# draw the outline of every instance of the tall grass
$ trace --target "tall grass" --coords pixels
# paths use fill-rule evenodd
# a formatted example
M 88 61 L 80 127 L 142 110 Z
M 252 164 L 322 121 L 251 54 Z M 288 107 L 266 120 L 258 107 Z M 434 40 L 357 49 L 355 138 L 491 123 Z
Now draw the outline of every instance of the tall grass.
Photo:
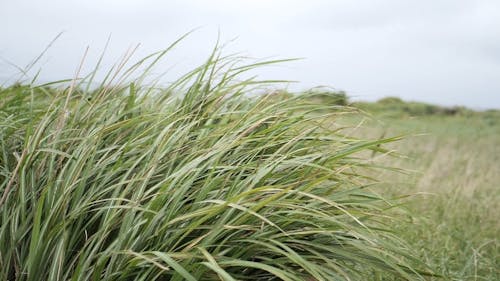
M 362 151 L 384 151 L 380 146 L 395 139 L 362 140 L 346 136 L 324 124 L 325 107 L 298 96 L 271 102 L 267 96 L 248 96 L 248 92 L 270 81 L 240 80 L 241 74 L 266 63 L 238 64 L 233 58 L 223 58 L 216 49 L 206 63 L 165 88 L 142 85 L 143 75 L 128 84 L 121 83 L 137 68 L 146 72 L 164 53 L 159 53 L 140 61 L 127 70 L 122 65 L 97 89 L 87 89 L 75 81 L 71 87 L 55 89 L 44 86 L 19 86 L 3 88 L 0 93 L 0 280 L 361 280 L 391 277 L 410 280 L 423 278 L 415 268 L 421 266 L 387 223 L 394 205 L 369 190 L 372 179 L 364 177 L 364 171 L 376 168 L 359 158 Z M 347 113 L 347 108 L 332 106 L 328 118 Z

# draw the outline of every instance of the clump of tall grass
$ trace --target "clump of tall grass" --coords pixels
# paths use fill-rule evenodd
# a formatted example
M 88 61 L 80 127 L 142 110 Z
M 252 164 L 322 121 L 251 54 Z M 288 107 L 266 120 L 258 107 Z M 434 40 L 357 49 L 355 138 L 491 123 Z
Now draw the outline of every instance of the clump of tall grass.
M 394 139 L 362 140 L 346 136 L 323 125 L 325 105 L 309 102 L 300 95 L 270 103 L 266 96 L 245 95 L 261 82 L 251 79 L 238 80 L 239 74 L 258 67 L 262 63 L 234 66 L 234 59 L 220 57 L 217 50 L 206 63 L 165 88 L 141 86 L 142 76 L 129 84 L 113 83 L 113 74 L 97 89 L 86 89 L 77 83 L 65 89 L 55 89 L 45 86 L 20 86 L 3 88 L 0 95 L 0 280 L 363 280 L 377 276 L 392 276 L 399 279 L 421 279 L 414 266 L 417 262 L 387 223 L 392 204 L 368 190 L 370 181 L 363 176 L 363 170 L 373 168 L 359 157 L 358 153 L 371 150 L 382 151 L 381 145 Z M 164 52 L 140 61 L 130 69 L 123 71 L 124 77 L 139 66 L 149 69 L 148 61 L 156 62 Z M 328 113 L 330 118 L 349 110 L 337 106 Z

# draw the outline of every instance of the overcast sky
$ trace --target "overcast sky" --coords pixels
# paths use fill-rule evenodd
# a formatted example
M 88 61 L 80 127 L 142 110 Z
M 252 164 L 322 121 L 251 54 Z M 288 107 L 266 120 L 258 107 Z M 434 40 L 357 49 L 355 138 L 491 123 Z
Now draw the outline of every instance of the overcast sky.
M 137 58 L 165 47 L 193 28 L 200 28 L 179 45 L 160 67 L 160 71 L 169 70 L 172 75 L 179 74 L 201 62 L 215 44 L 220 29 L 222 43 L 232 41 L 226 49 L 228 53 L 239 52 L 254 58 L 279 58 L 302 57 L 302 60 L 260 70 L 260 78 L 297 80 L 301 82 L 287 86 L 294 91 L 321 85 L 347 91 L 353 98 L 371 100 L 386 96 L 398 96 L 405 99 L 423 101 L 447 105 L 465 105 L 476 108 L 500 108 L 500 0 L 494 0 L 312 0 L 303 1 L 283 0 L 186 0 L 180 1 L 140 0 L 83 0 L 17 1 L 0 0 L 0 79 L 4 81 L 17 71 L 10 64 L 24 66 L 37 56 L 59 32 L 64 31 L 63 35 L 54 43 L 35 70 L 42 68 L 40 80 L 47 81 L 72 77 L 87 45 L 91 48 L 87 63 L 90 70 L 111 34 L 111 42 L 106 58 L 106 65 L 116 62 L 130 46 L 141 43 Z

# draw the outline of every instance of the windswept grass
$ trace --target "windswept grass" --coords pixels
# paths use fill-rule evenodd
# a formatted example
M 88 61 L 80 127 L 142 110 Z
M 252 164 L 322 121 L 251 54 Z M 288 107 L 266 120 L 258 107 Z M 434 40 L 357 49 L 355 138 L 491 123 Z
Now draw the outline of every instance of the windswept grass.
M 114 82 L 125 80 L 135 68 L 149 69 L 164 53 L 146 58 L 128 70 L 119 65 L 117 74 L 111 74 L 97 90 L 86 89 L 80 84 L 57 90 L 43 86 L 20 86 L 4 88 L 0 92 L 0 280 L 350 280 L 382 279 L 386 277 L 407 280 L 422 279 L 424 266 L 411 256 L 411 252 L 388 223 L 394 205 L 369 190 L 373 180 L 364 176 L 366 170 L 377 169 L 359 157 L 365 151 L 384 152 L 382 146 L 396 138 L 367 140 L 350 137 L 322 123 L 350 111 L 344 107 L 332 106 L 325 117 L 325 106 L 309 102 L 301 96 L 271 102 L 267 96 L 252 97 L 246 93 L 266 83 L 251 79 L 239 80 L 241 74 L 265 63 L 243 65 L 215 52 L 205 64 L 163 89 L 141 85 L 143 76 L 127 84 Z

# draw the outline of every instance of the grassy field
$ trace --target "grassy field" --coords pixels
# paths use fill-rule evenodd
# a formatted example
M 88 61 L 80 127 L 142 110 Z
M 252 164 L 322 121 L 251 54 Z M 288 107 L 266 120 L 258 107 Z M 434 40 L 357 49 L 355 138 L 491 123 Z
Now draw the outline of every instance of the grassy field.
M 421 258 L 443 275 L 445 280 L 500 280 L 500 199 L 500 115 L 498 111 L 482 112 L 466 112 L 451 115 L 422 113 L 423 104 L 418 104 L 418 109 L 411 113 L 398 107 L 388 108 L 379 104 L 357 104 L 372 113 L 372 119 L 348 118 L 347 124 L 357 124 L 364 120 L 353 133 L 365 136 L 378 136 L 407 135 L 403 140 L 392 144 L 390 147 L 408 158 L 380 157 L 377 162 L 406 169 L 407 173 L 384 172 L 377 175 L 387 195 L 401 196 L 415 194 L 406 200 L 408 212 L 417 216 L 411 219 L 411 223 L 396 225 L 403 238 L 410 243 Z

